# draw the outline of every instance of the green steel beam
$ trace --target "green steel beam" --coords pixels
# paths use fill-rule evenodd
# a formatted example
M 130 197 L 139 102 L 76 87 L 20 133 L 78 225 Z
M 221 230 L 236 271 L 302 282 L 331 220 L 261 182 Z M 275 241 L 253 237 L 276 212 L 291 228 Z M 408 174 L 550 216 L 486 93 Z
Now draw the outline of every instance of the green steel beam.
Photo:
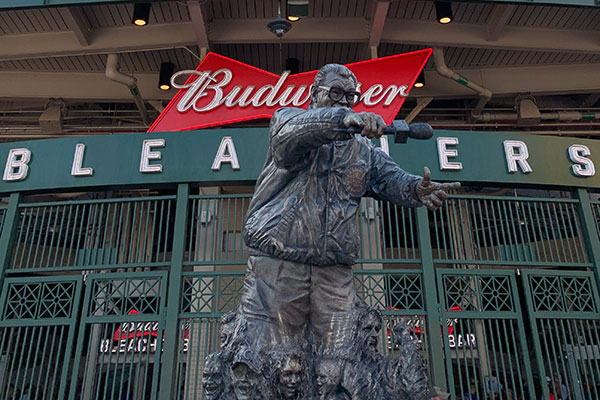
M 9 269 L 14 248 L 15 248 L 14 244 L 18 225 L 19 215 L 19 209 L 18 205 L 22 199 L 22 195 L 19 193 L 12 193 L 9 198 L 8 207 L 5 213 L 4 218 L 2 232 L 0 236 L 0 291 L 2 290 L 2 286 L 6 270 Z
M 600 287 L 600 240 L 598 236 L 597 223 L 592 208 L 588 192 L 586 189 L 578 188 L 575 193 L 579 201 L 578 210 L 583 234 L 588 256 L 593 265 L 593 269 L 596 280 Z
M 431 384 L 440 387 L 443 391 L 448 391 L 445 367 L 443 362 L 444 356 L 442 341 L 440 333 L 443 325 L 441 318 L 441 311 L 436 288 L 436 277 L 432 253 L 428 215 L 426 207 L 420 207 L 416 210 L 417 222 L 418 240 L 421 253 L 423 285 L 423 293 L 427 313 L 426 326 L 429 353 L 431 377 Z
M 182 278 L 184 254 L 185 250 L 185 234 L 188 210 L 189 188 L 189 184 L 178 184 L 172 257 L 171 267 L 169 273 L 169 278 L 167 298 L 164 343 L 160 379 L 160 386 L 159 399 L 170 399 L 174 390 L 174 386 L 176 378 L 177 364 L 179 328 L 178 318 L 182 284 Z

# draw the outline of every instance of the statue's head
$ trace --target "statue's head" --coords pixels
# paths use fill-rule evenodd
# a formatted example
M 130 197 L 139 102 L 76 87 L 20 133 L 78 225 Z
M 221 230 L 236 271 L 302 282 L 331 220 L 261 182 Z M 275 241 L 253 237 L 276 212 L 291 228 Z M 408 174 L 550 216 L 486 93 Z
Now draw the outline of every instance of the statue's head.
M 213 353 L 206 357 L 202 379 L 202 384 L 206 400 L 218 400 L 224 391 L 224 379 L 223 381 L 224 366 L 219 353 Z
M 236 318 L 236 310 L 232 310 L 224 314 L 223 315 L 220 320 L 220 329 L 219 333 L 220 345 L 222 349 L 231 343 L 231 338 L 233 334 L 235 326 Z
M 282 398 L 287 399 L 297 399 L 301 393 L 301 387 L 303 382 L 304 366 L 304 359 L 301 352 L 298 350 L 293 348 L 279 354 L 276 364 L 278 381 L 277 383 L 279 392 Z
M 311 99 L 310 108 L 333 107 L 352 107 L 360 100 L 360 94 L 356 91 L 357 85 L 357 80 L 354 74 L 345 66 L 338 64 L 327 64 L 320 69 L 315 76 L 314 83 L 311 90 Z
M 246 346 L 240 346 L 234 357 L 232 367 L 232 382 L 235 395 L 237 400 L 253 400 L 261 397 L 259 394 L 262 387 L 262 377 L 258 354 L 254 349 Z
M 377 352 L 377 347 L 379 335 L 381 328 L 381 313 L 376 309 L 363 303 L 359 305 L 358 320 L 358 328 L 357 335 L 358 342 L 361 346 L 363 352 Z
M 322 358 L 317 360 L 315 371 L 316 377 L 317 392 L 322 400 L 323 399 L 335 392 L 341 381 L 342 368 L 341 361 L 329 358 Z

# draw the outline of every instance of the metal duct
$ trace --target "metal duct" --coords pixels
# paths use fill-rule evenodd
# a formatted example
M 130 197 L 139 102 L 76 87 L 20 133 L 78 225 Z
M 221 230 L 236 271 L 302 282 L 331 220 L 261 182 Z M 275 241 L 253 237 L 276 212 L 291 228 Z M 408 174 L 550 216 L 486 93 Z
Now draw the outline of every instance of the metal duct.
M 465 86 L 479 94 L 480 98 L 475 108 L 471 113 L 474 118 L 479 119 L 482 110 L 487 103 L 491 98 L 493 93 L 488 89 L 470 81 L 466 78 L 457 73 L 448 67 L 445 62 L 443 49 L 437 47 L 433 49 L 433 57 L 436 69 L 439 74 L 445 77 L 453 80 Z
M 576 121 L 587 121 L 600 120 L 600 112 L 592 112 L 586 113 L 575 111 L 558 111 L 554 112 L 540 112 L 540 120 Z M 486 122 L 497 121 L 518 121 L 519 115 L 515 113 L 491 112 L 487 112 L 481 114 L 478 120 Z
M 129 88 L 138 109 L 141 115 L 144 124 L 149 125 L 150 123 L 149 116 L 144 104 L 142 97 L 137 86 L 137 79 L 129 75 L 122 73 L 118 70 L 119 58 L 119 54 L 108 54 L 105 73 L 106 77 Z

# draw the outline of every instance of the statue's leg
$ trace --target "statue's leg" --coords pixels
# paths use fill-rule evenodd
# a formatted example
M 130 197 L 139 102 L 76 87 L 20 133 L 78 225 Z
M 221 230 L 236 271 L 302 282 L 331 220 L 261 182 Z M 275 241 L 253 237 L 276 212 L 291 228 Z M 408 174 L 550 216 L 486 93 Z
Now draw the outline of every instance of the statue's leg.
M 240 300 L 240 311 L 241 323 L 246 325 L 246 336 L 245 341 L 250 344 L 255 344 L 261 349 L 271 346 L 291 337 L 302 335 L 304 327 L 308 321 L 310 306 L 309 292 L 310 288 L 310 267 L 304 264 L 287 261 L 265 256 L 249 256 L 244 292 Z
M 349 347 L 352 339 L 353 323 L 350 312 L 356 299 L 352 269 L 348 267 L 336 266 L 318 267 L 314 266 L 312 271 L 311 292 L 311 328 L 324 347 L 334 350 L 342 350 Z

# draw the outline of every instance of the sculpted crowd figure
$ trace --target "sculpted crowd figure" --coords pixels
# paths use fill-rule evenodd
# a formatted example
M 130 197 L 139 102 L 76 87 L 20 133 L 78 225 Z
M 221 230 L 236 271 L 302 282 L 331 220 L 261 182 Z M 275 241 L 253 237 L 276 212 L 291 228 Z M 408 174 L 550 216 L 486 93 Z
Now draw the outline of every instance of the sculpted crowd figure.
M 269 150 L 247 214 L 244 237 L 249 253 L 244 290 L 237 312 L 225 316 L 221 330 L 221 351 L 207 359 L 205 392 L 215 393 L 221 386 L 212 376 L 217 357 L 224 367 L 221 396 L 211 398 L 260 399 L 397 399 L 428 399 L 425 370 L 415 342 L 404 340 L 404 360 L 385 358 L 377 350 L 381 316 L 377 310 L 356 301 L 352 268 L 359 256 L 359 236 L 357 216 L 362 196 L 367 196 L 409 207 L 425 206 L 432 210 L 441 207 L 449 191 L 459 188 L 459 183 L 436 183 L 431 181 L 429 170 L 425 167 L 424 178 L 405 172 L 386 154 L 373 146 L 369 139 L 381 136 L 386 125 L 379 115 L 367 112 L 355 113 L 351 109 L 360 99 L 354 74 L 341 64 L 327 64 L 316 73 L 309 109 L 281 108 L 271 118 Z M 396 337 L 400 337 L 398 329 L 405 325 L 398 321 L 395 325 Z

